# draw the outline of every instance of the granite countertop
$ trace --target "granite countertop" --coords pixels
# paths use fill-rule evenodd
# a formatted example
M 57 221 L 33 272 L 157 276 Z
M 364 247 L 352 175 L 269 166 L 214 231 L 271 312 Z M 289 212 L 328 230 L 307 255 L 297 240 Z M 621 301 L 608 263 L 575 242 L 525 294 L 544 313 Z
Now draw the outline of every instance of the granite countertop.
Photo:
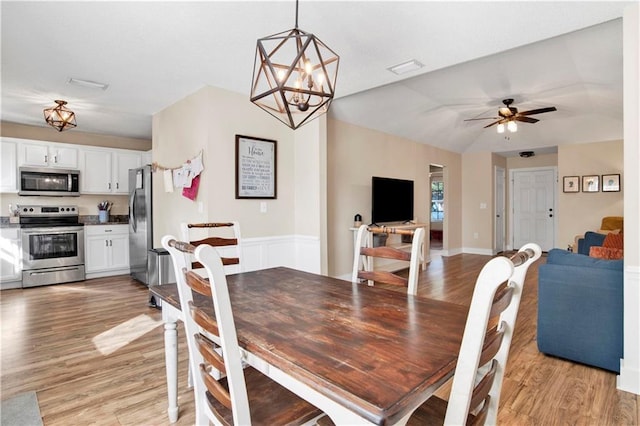
M 99 222 L 98 215 L 80 215 L 79 220 L 80 224 L 87 226 L 98 225 L 124 225 L 128 224 L 128 215 L 110 215 L 108 222 Z M 10 223 L 8 216 L 0 216 L 0 228 L 20 228 L 20 223 Z
M 128 224 L 128 215 L 110 215 L 108 222 L 100 222 L 98 216 L 99 215 L 84 215 L 79 217 L 79 221 L 86 226 L 99 225 L 124 225 Z
M 0 217 L 0 228 L 19 228 L 21 224 L 17 223 L 10 223 L 9 218 L 8 216 L 4 216 Z

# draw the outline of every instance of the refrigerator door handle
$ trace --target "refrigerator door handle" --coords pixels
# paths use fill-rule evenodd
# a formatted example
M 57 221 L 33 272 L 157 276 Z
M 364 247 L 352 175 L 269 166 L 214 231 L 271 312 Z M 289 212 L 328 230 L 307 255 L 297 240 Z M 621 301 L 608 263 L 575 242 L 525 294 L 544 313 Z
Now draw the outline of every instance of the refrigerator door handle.
M 130 210 L 129 218 L 132 229 L 134 233 L 137 232 L 137 220 L 135 214 L 135 199 L 136 191 L 135 189 L 130 193 L 129 206 L 129 212 Z

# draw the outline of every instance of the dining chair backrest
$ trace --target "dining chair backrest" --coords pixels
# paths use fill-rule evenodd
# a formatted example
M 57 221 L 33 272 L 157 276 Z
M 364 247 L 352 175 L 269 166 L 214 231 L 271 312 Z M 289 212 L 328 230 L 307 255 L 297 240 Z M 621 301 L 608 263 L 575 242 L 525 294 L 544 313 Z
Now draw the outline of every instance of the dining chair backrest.
M 218 250 L 223 264 L 226 275 L 242 271 L 241 263 L 242 251 L 240 229 L 239 222 L 235 221 L 229 222 L 187 223 L 181 223 L 180 226 L 182 240 L 196 246 L 204 244 L 214 247 Z M 190 267 L 192 269 L 200 269 L 204 267 L 193 258 Z
M 203 425 L 211 423 L 218 425 L 252 425 L 252 418 L 256 423 L 268 425 L 276 424 L 301 425 L 322 418 L 323 414 L 320 410 L 256 369 L 244 364 L 242 359 L 246 353 L 239 346 L 226 275 L 218 251 L 208 244 L 202 244 L 197 247 L 186 242 L 177 241 L 174 236 L 168 235 L 162 238 L 162 246 L 169 251 L 173 261 L 189 353 L 189 365 L 193 383 L 196 412 L 195 425 Z M 206 277 L 187 267 L 192 257 L 202 265 L 206 273 Z
M 167 235 L 162 240 L 163 247 L 169 251 L 173 261 L 188 345 L 191 371 L 196 401 L 196 424 L 224 423 L 223 419 L 230 416 L 224 410 L 232 410 L 233 424 L 240 425 L 251 424 L 249 405 L 242 363 L 225 275 L 220 256 L 214 248 L 206 244 L 197 247 L 185 242 L 177 241 L 174 236 Z M 204 296 L 213 300 L 213 316 L 194 304 L 194 298 Z M 192 254 L 206 271 L 209 280 L 189 269 L 187 264 Z M 224 374 L 229 385 L 227 389 L 211 375 L 213 369 Z
M 541 248 L 536 244 L 531 243 L 524 246 L 512 257 L 495 257 L 484 266 L 477 279 L 467 319 L 446 413 L 445 425 L 482 424 L 496 424 L 499 401 L 502 384 L 526 275 L 529 266 L 541 257 Z
M 406 286 L 408 294 L 417 295 L 417 290 L 420 266 L 423 260 L 425 232 L 424 228 L 406 229 L 382 226 L 378 227 L 363 225 L 359 227 L 356 237 L 352 278 L 352 282 L 359 282 L 366 279 L 371 286 L 375 282 L 402 286 Z M 384 245 L 374 248 L 374 236 L 379 235 L 386 237 L 393 234 L 397 234 L 411 238 L 411 250 L 407 251 L 399 248 Z M 409 262 L 409 274 L 407 278 L 389 271 L 375 268 L 375 258 L 395 260 Z

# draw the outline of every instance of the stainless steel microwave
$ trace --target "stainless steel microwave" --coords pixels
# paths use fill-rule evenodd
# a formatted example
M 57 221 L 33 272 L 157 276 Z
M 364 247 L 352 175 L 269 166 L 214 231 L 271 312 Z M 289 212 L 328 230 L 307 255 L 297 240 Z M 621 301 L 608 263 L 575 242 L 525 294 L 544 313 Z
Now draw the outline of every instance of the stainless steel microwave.
M 51 168 L 43 168 L 19 167 L 19 190 L 18 195 L 27 196 L 79 196 L 79 170 L 67 170 Z

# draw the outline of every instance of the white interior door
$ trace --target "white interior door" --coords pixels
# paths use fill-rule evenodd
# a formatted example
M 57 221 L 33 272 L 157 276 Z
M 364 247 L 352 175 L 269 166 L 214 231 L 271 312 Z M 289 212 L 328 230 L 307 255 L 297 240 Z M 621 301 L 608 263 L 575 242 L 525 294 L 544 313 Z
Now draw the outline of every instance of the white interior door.
M 494 218 L 494 254 L 496 254 L 504 251 L 505 221 L 504 223 L 505 201 L 505 169 L 496 166 L 495 171 L 495 195 Z
M 544 169 L 533 169 L 513 170 L 512 176 L 513 188 L 512 204 L 513 220 L 513 249 L 518 249 L 527 243 L 532 242 L 538 244 L 544 252 L 553 248 L 555 237 L 555 190 L 556 172 L 554 168 L 546 168 Z

